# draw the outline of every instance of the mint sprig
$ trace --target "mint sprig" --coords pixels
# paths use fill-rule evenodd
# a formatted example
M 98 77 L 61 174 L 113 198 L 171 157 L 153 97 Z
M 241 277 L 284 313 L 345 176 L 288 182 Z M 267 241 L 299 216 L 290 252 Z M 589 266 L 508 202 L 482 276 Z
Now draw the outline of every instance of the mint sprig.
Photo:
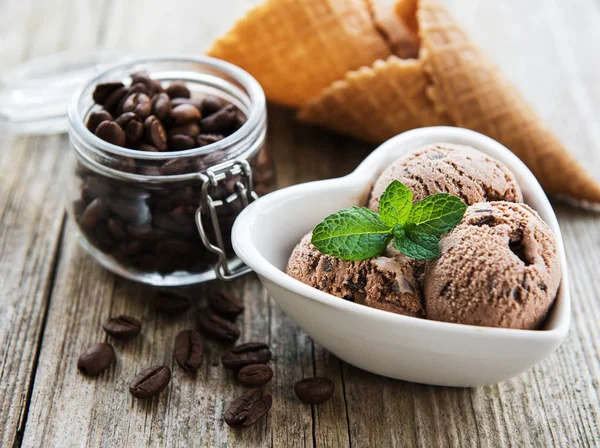
M 351 207 L 330 215 L 315 227 L 312 236 L 312 243 L 320 252 L 345 260 L 359 261 L 381 255 L 390 243 L 398 250 L 409 257 L 422 260 L 440 257 L 439 237 L 453 228 L 461 221 L 467 207 L 458 197 L 447 194 L 432 195 L 414 204 L 412 192 L 399 181 L 393 181 L 387 188 L 380 199 L 379 214 L 365 207 Z

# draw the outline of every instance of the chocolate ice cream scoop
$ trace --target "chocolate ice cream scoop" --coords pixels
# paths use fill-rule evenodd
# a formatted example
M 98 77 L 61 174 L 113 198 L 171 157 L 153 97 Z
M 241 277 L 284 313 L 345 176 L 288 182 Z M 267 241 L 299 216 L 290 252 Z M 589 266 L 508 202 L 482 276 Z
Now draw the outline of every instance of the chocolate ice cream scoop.
M 308 285 L 338 297 L 364 305 L 404 315 L 423 317 L 423 306 L 414 273 L 415 261 L 403 255 L 392 247 L 388 247 L 384 255 L 363 261 L 345 261 L 319 252 L 311 242 L 311 234 L 307 234 L 294 250 L 289 260 L 286 273 Z
M 505 202 L 482 202 L 469 207 L 461 223 L 442 238 L 440 243 L 441 257 L 427 262 L 424 279 L 424 303 L 428 319 L 474 325 L 524 329 L 537 329 L 542 325 L 557 293 L 561 278 L 561 273 L 555 238 L 548 227 L 534 210 L 524 204 Z
M 380 197 L 390 183 L 394 180 L 400 181 L 412 191 L 415 202 L 423 199 L 427 196 L 438 193 L 448 193 L 459 197 L 468 205 L 486 201 L 498 201 L 523 202 L 522 193 L 514 175 L 509 169 L 498 161 L 469 146 L 440 143 L 421 148 L 396 161 L 381 174 L 374 185 L 368 206 L 377 212 Z

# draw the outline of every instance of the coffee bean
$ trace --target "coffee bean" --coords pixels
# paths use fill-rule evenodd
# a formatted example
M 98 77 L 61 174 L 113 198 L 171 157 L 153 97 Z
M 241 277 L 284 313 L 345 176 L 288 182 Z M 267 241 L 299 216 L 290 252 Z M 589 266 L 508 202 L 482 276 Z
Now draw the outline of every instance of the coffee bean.
M 165 151 L 167 148 L 167 135 L 165 130 L 162 124 L 156 116 L 151 115 L 144 121 L 144 125 L 145 137 L 147 142 L 155 147 L 160 151 Z
M 131 75 L 132 83 L 133 84 L 141 83 L 147 86 L 149 96 L 152 96 L 163 91 L 164 90 L 161 85 L 159 81 L 151 79 L 147 73 L 139 72 L 140 73 L 135 73 Z
M 265 343 L 250 342 L 232 348 L 222 354 L 221 359 L 222 364 L 225 368 L 233 370 L 238 370 L 246 365 L 253 364 L 266 364 L 271 358 L 271 352 Z
M 193 148 L 196 146 L 194 139 L 186 135 L 182 134 L 176 134 L 169 137 L 168 141 L 168 145 L 170 150 L 185 150 Z
M 87 127 L 91 132 L 95 133 L 96 129 L 97 129 L 98 125 L 104 121 L 111 121 L 112 117 L 110 113 L 104 110 L 100 110 L 98 111 L 94 111 L 90 113 L 87 123 Z
M 94 101 L 99 104 L 104 104 L 109 95 L 115 91 L 125 86 L 122 82 L 103 82 L 105 83 L 100 83 L 96 85 L 94 91 L 92 95 Z
M 235 127 L 238 122 L 237 108 L 233 105 L 229 105 L 200 121 L 201 133 L 216 134 L 226 134 L 230 133 L 231 129 Z
M 159 152 L 159 150 L 155 147 L 151 145 L 144 143 L 143 143 L 138 146 L 138 150 L 150 152 Z M 156 167 L 152 167 L 150 168 L 154 168 Z
M 169 117 L 172 110 L 171 100 L 168 94 L 163 92 L 155 95 L 152 99 L 152 112 L 159 120 L 164 121 Z
M 121 316 L 110 318 L 103 324 L 103 328 L 106 333 L 116 339 L 121 340 L 130 340 L 140 333 L 142 324 L 139 320 L 130 316 L 122 315 Z
M 86 180 L 82 188 L 83 192 L 83 196 L 90 201 L 97 198 L 105 198 L 109 196 L 113 190 L 110 185 L 107 184 L 105 179 L 94 176 L 89 176 Z
M 190 330 L 182 330 L 176 337 L 175 342 L 174 355 L 175 359 L 181 368 L 187 371 L 194 371 L 198 369 L 201 364 L 204 354 L 204 343 L 202 337 L 199 332 Z
M 105 220 L 109 215 L 109 209 L 107 204 L 105 200 L 101 198 L 97 198 L 90 203 L 85 209 L 82 216 L 82 224 L 88 228 L 92 228 L 96 226 L 99 222 Z
M 241 299 L 225 291 L 216 291 L 208 296 L 208 302 L 213 311 L 222 316 L 230 319 L 234 319 L 244 311 L 244 306 Z
M 150 219 L 151 213 L 147 204 L 142 200 L 135 200 L 122 196 L 113 196 L 106 201 L 111 211 L 124 221 L 129 223 L 140 224 L 147 223 Z
M 116 122 L 112 121 L 103 121 L 97 126 L 95 133 L 98 137 L 112 144 L 119 146 L 124 146 L 126 142 L 126 134 Z
M 151 301 L 158 310 L 169 315 L 178 315 L 188 310 L 191 305 L 191 301 L 188 297 L 178 294 L 167 292 L 160 292 L 151 297 Z
M 142 166 L 137 168 L 137 173 L 140 174 L 147 176 L 158 176 L 160 175 L 160 171 L 158 167 L 152 166 Z
M 200 113 L 201 111 L 201 100 L 200 100 L 196 98 L 174 98 L 170 100 L 173 107 L 176 107 L 183 104 L 188 104 L 192 105 L 198 109 Z
M 189 160 L 182 158 L 177 159 L 172 159 L 164 163 L 160 168 L 161 174 L 166 175 L 170 175 L 185 174 L 189 169 Z
M 135 93 L 141 93 L 148 94 L 149 92 L 148 86 L 143 83 L 139 82 L 138 83 L 132 84 L 130 88 L 129 87 L 129 92 L 130 94 Z
M 153 397 L 157 395 L 168 386 L 171 379 L 171 372 L 168 366 L 153 366 L 143 370 L 134 377 L 129 386 L 130 393 L 137 398 L 143 399 Z
M 126 239 L 127 235 L 125 231 L 125 227 L 122 222 L 114 218 L 110 218 L 107 222 L 108 231 L 118 240 L 122 240 Z
M 215 314 L 210 314 L 200 318 L 198 321 L 198 326 L 201 332 L 207 336 L 220 340 L 233 342 L 239 338 L 240 332 L 236 324 L 220 317 Z
M 168 135 L 171 136 L 179 134 L 185 135 L 194 139 L 198 136 L 200 130 L 199 126 L 195 123 L 188 123 L 188 124 L 170 128 L 168 131 Z
M 118 117 L 115 121 L 125 132 L 127 142 L 131 143 L 135 143 L 139 141 L 143 135 L 144 127 L 142 122 L 137 115 L 133 112 L 126 112 Z
M 122 243 L 119 247 L 119 249 L 123 254 L 128 255 L 134 255 L 138 254 L 144 249 L 144 245 L 141 241 L 131 240 L 133 241 L 129 241 Z
M 185 225 L 191 222 L 195 222 L 194 220 L 197 207 L 193 206 L 187 206 L 179 206 L 169 212 L 169 216 L 175 223 Z
M 182 255 L 187 253 L 189 246 L 189 242 L 181 239 L 170 238 L 158 242 L 156 248 L 157 255 L 161 256 L 165 256 Z
M 186 86 L 184 82 L 177 81 L 172 83 L 166 88 L 166 92 L 170 98 L 190 98 L 191 94 L 190 95 L 190 90 Z
M 129 91 L 127 87 L 121 87 L 108 95 L 103 104 L 105 109 L 106 110 L 112 113 L 116 112 L 117 107 L 121 100 L 125 98 Z
M 157 241 L 168 237 L 169 233 L 165 230 L 153 227 L 149 225 L 141 225 L 129 224 L 127 227 L 128 234 L 135 238 L 139 239 L 143 241 Z
M 202 147 L 216 142 L 223 139 L 224 137 L 223 135 L 219 134 L 199 134 L 196 138 L 196 143 L 198 147 Z
M 253 389 L 244 394 L 232 402 L 232 403 L 226 411 L 224 417 L 225 422 L 232 428 L 239 428 L 248 427 L 252 425 L 262 418 L 268 412 L 272 405 L 272 396 L 264 393 L 261 389 Z
M 202 100 L 201 105 L 201 109 L 202 115 L 206 117 L 220 110 L 225 106 L 225 102 L 221 99 L 213 95 L 206 95 Z
M 91 346 L 78 358 L 77 365 L 78 370 L 82 373 L 89 376 L 97 376 L 112 364 L 115 360 L 115 353 L 113 348 L 110 344 L 104 343 L 98 343 Z
M 151 114 L 152 108 L 152 103 L 150 99 L 147 94 L 141 93 L 134 93 L 129 95 L 123 104 L 123 113 L 132 112 L 142 119 L 147 118 Z
M 190 104 L 183 104 L 173 108 L 171 112 L 171 117 L 173 120 L 175 125 L 183 125 L 200 120 L 201 116 L 200 112 L 197 108 Z
M 294 390 L 300 400 L 307 404 L 314 404 L 314 405 L 323 403 L 327 401 L 332 397 L 335 390 L 335 384 L 329 378 L 323 377 L 309 377 L 295 383 Z
M 249 364 L 240 369 L 237 376 L 239 382 L 246 387 L 261 387 L 270 381 L 273 376 L 273 371 L 267 364 Z

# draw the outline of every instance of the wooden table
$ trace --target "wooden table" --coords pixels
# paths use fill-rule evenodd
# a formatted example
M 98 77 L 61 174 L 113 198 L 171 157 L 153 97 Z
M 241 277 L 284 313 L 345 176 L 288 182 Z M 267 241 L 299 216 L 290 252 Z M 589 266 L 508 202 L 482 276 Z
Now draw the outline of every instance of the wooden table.
M 221 347 L 209 342 L 204 366 L 194 378 L 183 373 L 172 361 L 173 336 L 180 330 L 193 327 L 193 315 L 170 320 L 147 303 L 151 289 L 119 278 L 98 266 L 75 242 L 74 228 L 66 220 L 61 201 L 64 160 L 69 150 L 66 136 L 18 137 L 0 134 L 0 446 L 53 447 L 232 446 L 329 446 L 333 447 L 442 446 L 600 446 L 600 222 L 598 215 L 555 203 L 564 236 L 572 275 L 573 320 L 569 338 L 557 352 L 533 369 L 508 382 L 477 389 L 452 389 L 407 383 L 379 377 L 345 364 L 311 341 L 265 293 L 255 276 L 249 276 L 229 286 L 243 296 L 248 309 L 241 320 L 242 341 L 267 340 L 274 352 L 273 407 L 267 418 L 246 431 L 231 431 L 221 419 L 225 408 L 242 391 L 218 363 Z M 446 3 L 523 91 L 559 135 L 595 175 L 600 179 L 600 1 L 508 0 L 499 3 L 482 0 L 453 0 Z M 99 45 L 135 52 L 186 52 L 198 54 L 254 1 L 128 0 L 0 0 L 0 69 L 63 49 L 92 49 Z M 293 111 L 273 106 L 269 110 L 269 143 L 278 167 L 280 186 L 349 173 L 373 147 L 295 123 Z M 106 339 L 100 325 L 107 317 L 123 313 L 138 316 L 145 322 L 142 336 L 129 343 L 115 343 L 119 362 L 95 380 L 77 373 L 76 358 L 87 345 Z M 128 382 L 141 366 L 164 363 L 173 367 L 173 379 L 167 391 L 154 401 L 133 400 L 128 391 Z M 291 389 L 295 381 L 314 374 L 325 375 L 336 381 L 336 396 L 327 404 L 311 408 L 298 402 Z M 208 285 L 193 290 L 202 302 Z

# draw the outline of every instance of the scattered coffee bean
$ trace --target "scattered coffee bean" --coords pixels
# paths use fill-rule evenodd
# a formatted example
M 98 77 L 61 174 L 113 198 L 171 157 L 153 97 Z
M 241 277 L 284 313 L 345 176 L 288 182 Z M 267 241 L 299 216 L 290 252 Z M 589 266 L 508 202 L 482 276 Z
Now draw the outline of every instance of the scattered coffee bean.
M 167 148 L 167 134 L 162 124 L 155 115 L 150 115 L 144 122 L 145 137 L 148 143 L 154 146 L 160 151 L 165 151 Z
M 169 117 L 172 110 L 172 105 L 171 100 L 168 94 L 163 92 L 155 95 L 152 100 L 152 112 L 159 120 L 164 121 Z
M 201 332 L 207 336 L 220 340 L 232 342 L 238 339 L 241 333 L 235 323 L 226 320 L 215 314 L 209 314 L 202 317 L 198 320 L 198 326 Z
M 115 353 L 113 348 L 110 344 L 104 343 L 98 343 L 88 348 L 79 358 L 77 362 L 77 367 L 81 373 L 90 376 L 97 376 L 107 368 L 111 364 L 115 361 Z
M 217 134 L 199 134 L 196 138 L 196 143 L 198 147 L 202 147 L 216 142 L 223 139 L 224 137 L 223 135 Z
M 182 330 L 176 337 L 175 342 L 174 355 L 175 359 L 181 368 L 187 371 L 196 371 L 201 364 L 204 354 L 204 343 L 201 335 L 199 332 L 190 330 Z
M 104 121 L 112 121 L 112 117 L 110 113 L 104 110 L 94 111 L 90 113 L 87 123 L 87 127 L 91 132 L 95 133 L 96 129 L 97 129 L 98 125 Z
M 313 404 L 315 405 L 323 403 L 327 401 L 332 397 L 335 390 L 335 384 L 329 378 L 323 377 L 309 377 L 295 383 L 294 390 L 299 399 L 306 404 Z
M 166 366 L 152 366 L 142 371 L 136 375 L 130 383 L 129 388 L 130 392 L 134 397 L 142 399 L 153 397 L 157 395 L 166 388 L 170 381 L 171 377 L 171 370 Z
M 265 343 L 250 342 L 236 346 L 222 354 L 221 359 L 222 364 L 226 369 L 238 370 L 243 367 L 250 364 L 266 364 L 271 358 L 271 352 Z
M 185 296 L 168 292 L 159 292 L 152 297 L 151 301 L 158 310 L 169 315 L 178 315 L 188 310 L 191 305 L 191 300 Z
M 103 328 L 106 333 L 116 339 L 121 340 L 130 340 L 139 334 L 141 330 L 141 322 L 131 316 L 121 315 L 121 316 L 110 318 L 103 324 Z
M 254 387 L 254 388 L 263 386 L 271 380 L 273 376 L 273 371 L 267 364 L 250 364 L 241 368 L 238 373 L 237 378 L 241 384 L 247 387 Z
M 251 426 L 264 416 L 268 412 L 272 405 L 272 396 L 264 393 L 261 389 L 252 389 L 235 400 L 233 402 L 226 411 L 224 417 L 225 422 L 232 428 L 241 428 Z
M 103 121 L 96 127 L 95 133 L 98 137 L 112 144 L 119 146 L 124 146 L 126 141 L 126 134 L 116 122 L 112 121 Z
M 194 139 L 186 135 L 182 134 L 177 134 L 169 136 L 168 143 L 170 149 L 175 151 L 182 150 L 190 149 L 195 147 L 196 143 Z
M 115 91 L 125 86 L 122 82 L 103 82 L 105 83 L 100 83 L 96 85 L 94 91 L 92 95 L 94 101 L 99 104 L 104 104 L 109 95 Z
M 230 319 L 234 319 L 244 311 L 244 304 L 240 298 L 230 293 L 223 291 L 216 291 L 208 296 L 208 302 L 212 310 L 216 313 L 222 316 Z
M 184 82 L 173 82 L 166 88 L 166 92 L 170 98 L 190 98 L 191 94 L 189 89 L 187 87 Z

